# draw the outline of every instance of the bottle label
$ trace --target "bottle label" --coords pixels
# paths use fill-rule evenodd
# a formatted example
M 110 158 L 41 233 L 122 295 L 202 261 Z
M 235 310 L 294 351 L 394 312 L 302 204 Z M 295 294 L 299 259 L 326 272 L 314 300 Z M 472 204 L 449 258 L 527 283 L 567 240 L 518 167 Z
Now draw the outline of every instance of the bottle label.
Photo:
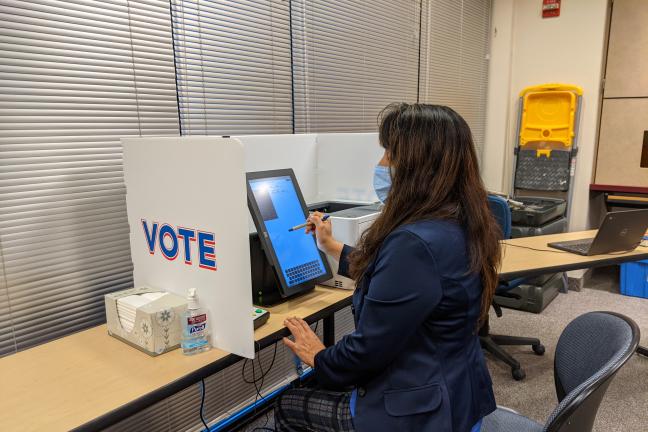
M 206 330 L 207 321 L 206 314 L 202 314 L 196 316 L 187 318 L 187 326 L 189 336 L 202 334 Z
M 188 317 L 188 324 L 191 325 L 202 323 L 204 323 L 206 320 L 206 314 L 200 314 L 202 315 L 197 315 L 192 317 Z

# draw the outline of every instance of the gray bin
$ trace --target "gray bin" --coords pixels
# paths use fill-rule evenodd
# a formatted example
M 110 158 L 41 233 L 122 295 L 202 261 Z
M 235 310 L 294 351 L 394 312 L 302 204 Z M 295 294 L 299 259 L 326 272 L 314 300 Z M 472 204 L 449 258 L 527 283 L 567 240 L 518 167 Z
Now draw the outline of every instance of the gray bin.
M 523 284 L 509 291 L 510 294 L 516 294 L 520 296 L 520 299 L 496 296 L 494 297 L 494 301 L 501 306 L 514 309 L 536 313 L 541 313 L 551 302 L 558 294 L 563 285 L 563 280 L 562 273 L 557 273 L 541 285 L 527 284 Z
M 566 202 L 564 199 L 541 197 L 518 197 L 514 198 L 525 205 L 521 208 L 511 207 L 511 220 L 514 225 L 540 226 L 565 215 L 566 207 Z
M 511 229 L 511 238 L 529 237 L 534 236 L 553 234 L 561 233 L 566 231 L 568 222 L 566 217 L 561 217 L 540 226 L 535 226 L 513 225 Z

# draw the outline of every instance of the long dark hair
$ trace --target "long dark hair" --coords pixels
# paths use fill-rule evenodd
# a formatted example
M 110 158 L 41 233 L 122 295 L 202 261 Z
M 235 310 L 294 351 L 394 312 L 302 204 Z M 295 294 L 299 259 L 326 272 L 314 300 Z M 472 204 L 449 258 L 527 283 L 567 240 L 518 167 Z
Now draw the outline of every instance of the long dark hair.
M 486 319 L 497 284 L 501 253 L 499 241 L 501 235 L 500 230 L 489 208 L 486 191 L 480 176 L 477 158 L 470 128 L 462 117 L 449 107 L 436 105 L 399 103 L 390 105 L 382 111 L 379 129 L 379 140 L 390 161 L 392 185 L 382 212 L 372 225 L 362 236 L 355 251 L 350 255 L 350 274 L 358 281 L 375 257 L 384 239 L 399 226 L 421 220 L 434 219 L 455 220 L 465 229 L 471 266 L 470 272 L 480 273 L 483 287 L 480 322 Z

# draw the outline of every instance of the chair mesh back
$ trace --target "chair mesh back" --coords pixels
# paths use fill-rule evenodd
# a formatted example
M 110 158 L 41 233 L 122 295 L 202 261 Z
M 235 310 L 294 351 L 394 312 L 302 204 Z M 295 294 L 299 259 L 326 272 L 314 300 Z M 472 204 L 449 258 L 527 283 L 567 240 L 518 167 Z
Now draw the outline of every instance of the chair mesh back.
M 555 357 L 555 371 L 562 385 L 566 395 L 550 416 L 543 430 L 546 431 L 559 414 L 587 387 L 601 378 L 621 362 L 628 350 L 633 346 L 633 328 L 623 318 L 604 312 L 591 312 L 580 316 L 570 323 L 562 333 L 557 345 Z
M 567 394 L 607 366 L 611 361 L 626 351 L 632 339 L 632 329 L 624 320 L 614 315 L 600 312 L 593 312 L 582 315 L 570 323 L 562 333 L 557 345 L 555 359 L 556 373 Z

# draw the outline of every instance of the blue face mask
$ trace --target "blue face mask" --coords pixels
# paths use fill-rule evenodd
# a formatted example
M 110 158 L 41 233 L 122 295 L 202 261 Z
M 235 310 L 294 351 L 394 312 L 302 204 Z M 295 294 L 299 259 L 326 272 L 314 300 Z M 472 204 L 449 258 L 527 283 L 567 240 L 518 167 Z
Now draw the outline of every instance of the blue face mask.
M 389 167 L 377 165 L 374 170 L 373 186 L 376 194 L 379 200 L 384 204 L 386 200 L 391 186 L 391 176 Z

